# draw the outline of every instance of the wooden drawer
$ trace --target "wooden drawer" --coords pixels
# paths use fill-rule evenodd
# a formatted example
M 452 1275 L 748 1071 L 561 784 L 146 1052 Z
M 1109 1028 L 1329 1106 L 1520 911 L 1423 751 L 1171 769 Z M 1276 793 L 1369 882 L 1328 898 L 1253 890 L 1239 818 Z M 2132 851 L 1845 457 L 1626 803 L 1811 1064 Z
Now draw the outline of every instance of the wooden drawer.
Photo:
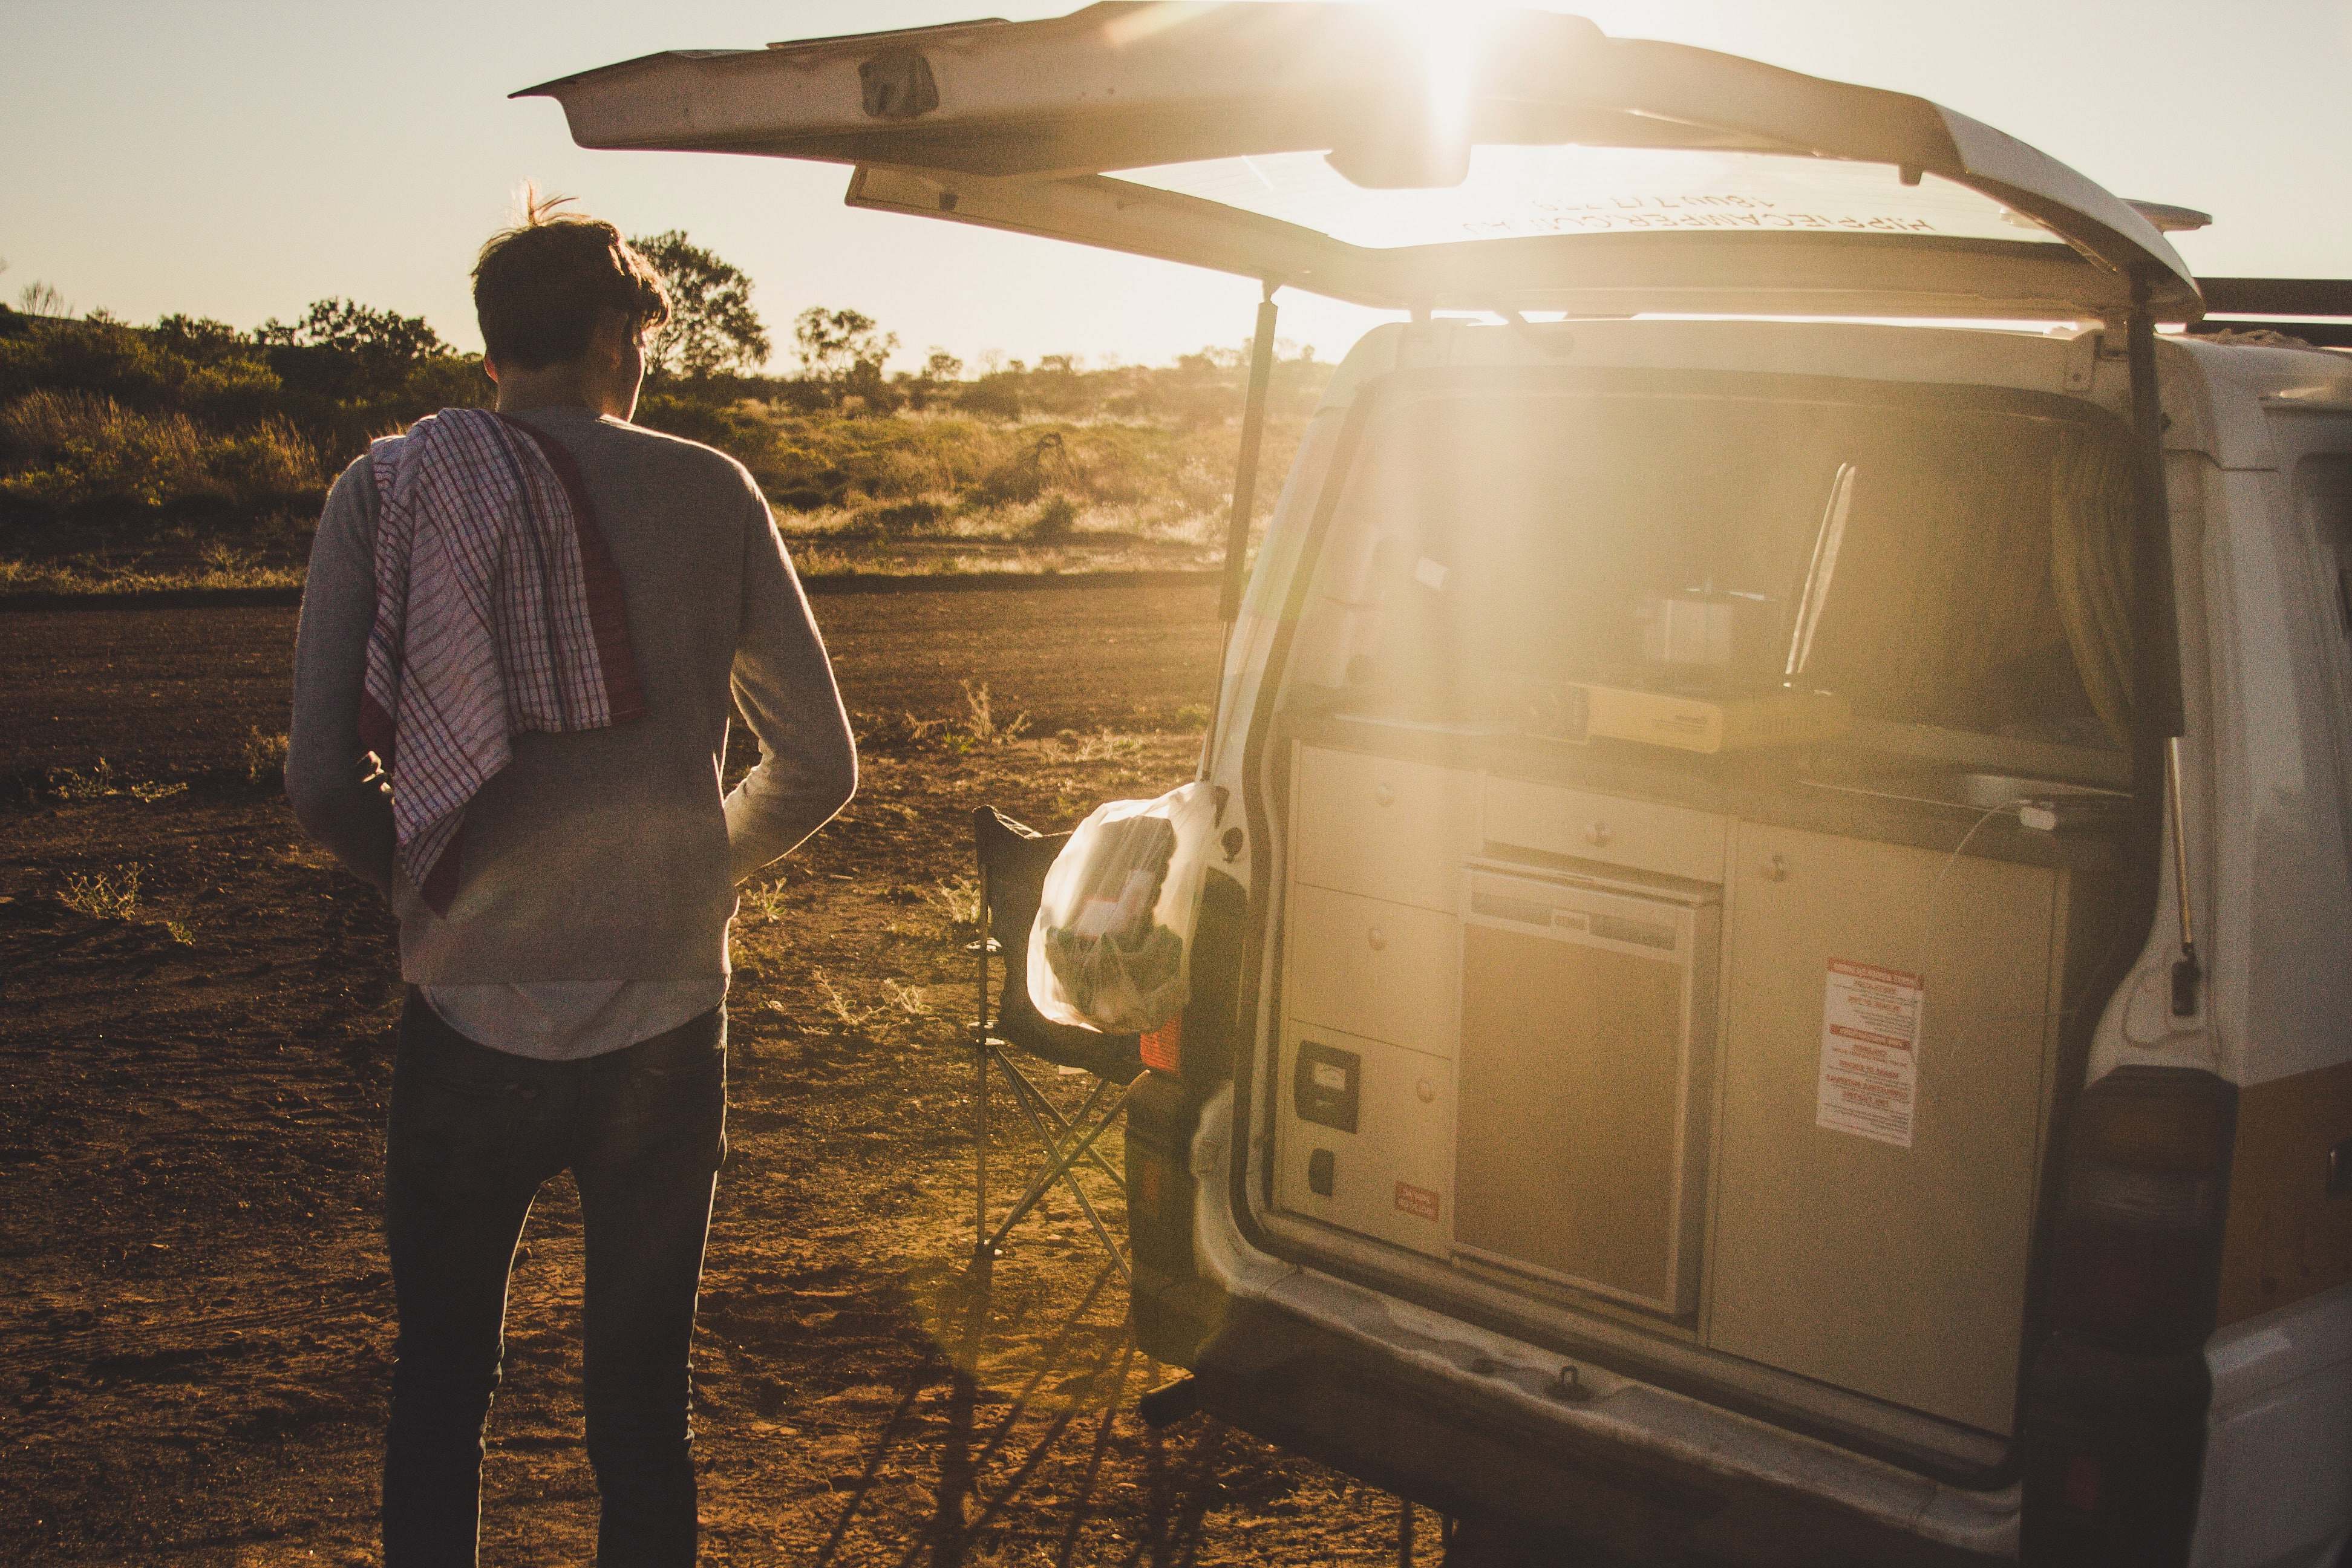
M 1287 1011 L 1295 1018 L 1452 1059 L 1457 1031 L 1459 926 L 1450 914 L 1297 884 L 1290 905 L 1290 961 L 1286 971 Z
M 1455 908 L 1463 859 L 1478 847 L 1478 774 L 1354 752 L 1301 747 L 1296 785 L 1294 880 L 1313 886 L 1451 911 Z
M 1490 778 L 1486 782 L 1484 837 L 1488 841 L 1707 883 L 1722 883 L 1728 837 L 1728 819 L 1714 813 L 1516 780 Z

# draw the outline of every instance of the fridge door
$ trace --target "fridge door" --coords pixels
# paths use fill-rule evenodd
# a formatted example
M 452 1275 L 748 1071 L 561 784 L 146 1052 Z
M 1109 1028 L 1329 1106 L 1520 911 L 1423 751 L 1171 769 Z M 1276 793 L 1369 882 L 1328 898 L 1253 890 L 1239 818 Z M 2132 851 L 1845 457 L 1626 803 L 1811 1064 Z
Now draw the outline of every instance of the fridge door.
M 1472 870 L 1465 926 L 1455 1177 L 1457 1247 L 1465 1255 L 1682 1318 L 1696 1310 L 1706 1097 L 1713 1033 L 1711 1000 L 1720 910 L 1711 899 L 1647 899 L 1578 882 L 1515 878 Z

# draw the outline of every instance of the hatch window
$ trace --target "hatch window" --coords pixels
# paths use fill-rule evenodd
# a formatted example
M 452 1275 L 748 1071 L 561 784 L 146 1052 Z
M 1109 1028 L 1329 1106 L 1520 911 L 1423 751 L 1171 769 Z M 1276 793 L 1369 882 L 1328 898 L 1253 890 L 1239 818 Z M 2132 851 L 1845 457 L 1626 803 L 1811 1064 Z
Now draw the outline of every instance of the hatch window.
M 2105 752 L 2123 743 L 2129 716 L 2102 683 L 2129 659 L 2105 614 L 2129 515 L 2128 456 L 2111 436 L 2074 422 L 1967 406 L 1916 406 L 1723 395 L 1560 396 L 1499 394 L 1414 400 L 1391 410 L 1337 521 L 1327 596 L 1381 608 L 1348 673 L 1358 703 L 1417 720 L 1510 723 L 1545 714 L 1547 695 L 1576 681 L 1727 695 L 1769 689 L 1787 679 L 1848 696 L 1857 716 Z
M 1381 249 L 1465 241 L 1594 234 L 1814 233 L 2060 243 L 2038 224 L 1958 184 L 1927 174 L 1909 185 L 1891 165 L 1810 157 L 1664 149 L 1485 144 L 1472 149 L 1468 176 L 1456 185 L 1417 189 L 1370 189 L 1351 184 L 1320 153 L 1291 153 L 1222 159 L 1127 171 L 1118 178 L 1297 225 L 1356 247 Z

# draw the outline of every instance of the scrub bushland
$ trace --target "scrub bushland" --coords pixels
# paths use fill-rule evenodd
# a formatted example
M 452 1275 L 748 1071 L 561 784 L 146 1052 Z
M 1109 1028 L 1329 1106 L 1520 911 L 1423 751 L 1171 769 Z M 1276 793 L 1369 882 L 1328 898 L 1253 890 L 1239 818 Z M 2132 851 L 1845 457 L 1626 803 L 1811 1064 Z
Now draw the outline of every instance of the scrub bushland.
M 640 422 L 718 447 L 745 463 L 767 492 L 806 573 L 914 573 L 1202 566 L 1214 562 L 1226 522 L 1247 367 L 1245 349 L 1207 349 L 1166 366 L 1082 365 L 1071 355 L 994 363 L 970 378 L 953 357 L 936 350 L 919 371 L 886 375 L 872 359 L 793 376 L 664 373 L 648 381 Z M 492 390 L 477 356 L 456 353 L 424 321 L 341 300 L 321 300 L 293 325 L 273 321 L 252 331 L 179 315 L 138 327 L 100 312 L 77 320 L 0 310 L 0 593 L 293 584 L 328 485 L 366 443 L 442 406 L 487 405 Z M 1329 372 L 1307 353 L 1278 357 L 1261 473 L 1283 473 Z M 1257 505 L 1262 520 L 1278 487 L 1264 486 Z

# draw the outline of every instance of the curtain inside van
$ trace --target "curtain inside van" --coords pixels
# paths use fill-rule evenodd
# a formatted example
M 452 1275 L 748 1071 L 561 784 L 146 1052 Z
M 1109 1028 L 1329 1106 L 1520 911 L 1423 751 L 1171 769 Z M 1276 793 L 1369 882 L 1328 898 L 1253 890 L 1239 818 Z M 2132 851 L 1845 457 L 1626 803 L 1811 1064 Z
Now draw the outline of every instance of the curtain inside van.
M 1343 675 L 1400 713 L 1464 719 L 1517 709 L 1518 695 L 1572 680 L 1696 682 L 1710 672 L 1644 668 L 1637 620 L 1646 596 L 1706 587 L 1756 597 L 1782 629 L 1755 667 L 1713 672 L 1717 689 L 1764 689 L 1776 682 L 1837 473 L 1850 464 L 1856 479 L 1833 574 L 1823 580 L 1805 681 L 1848 696 L 1863 717 L 2057 744 L 2105 747 L 2126 731 L 2130 484 L 2126 452 L 2067 423 L 2003 410 L 1696 394 L 1659 396 L 1485 395 L 1412 400 L 1392 410 L 1349 488 L 1336 553 L 1353 563 L 1344 597 L 1380 624 Z
M 2097 432 L 2071 429 L 2061 436 L 2053 472 L 2051 511 L 2052 580 L 2060 616 L 2087 696 L 2116 746 L 2128 745 L 2132 649 L 2130 614 L 2132 584 L 2131 522 L 2133 504 L 2131 457 L 2126 443 Z

